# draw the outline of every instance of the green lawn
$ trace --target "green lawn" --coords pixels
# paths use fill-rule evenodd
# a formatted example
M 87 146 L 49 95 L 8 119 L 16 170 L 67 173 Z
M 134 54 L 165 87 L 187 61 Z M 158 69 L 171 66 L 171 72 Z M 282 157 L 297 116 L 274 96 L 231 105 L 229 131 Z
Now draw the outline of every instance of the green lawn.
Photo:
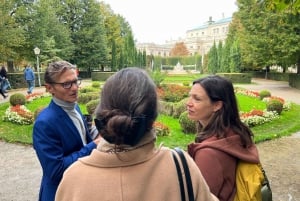
M 271 122 L 256 126 L 250 128 L 254 134 L 254 139 L 256 143 L 277 138 L 284 136 L 288 136 L 300 130 L 300 105 L 293 105 L 290 111 L 283 111 L 279 118 Z M 164 145 L 171 147 L 175 147 L 177 146 L 181 147 L 185 149 L 187 144 L 194 140 L 194 134 L 184 134 L 181 130 L 178 120 L 161 114 L 158 118 L 158 121 L 167 125 L 168 125 L 171 131 L 171 135 L 169 136 L 158 137 L 157 144 L 164 143 Z
M 300 105 L 293 104 L 290 111 L 283 111 L 279 119 L 274 120 L 271 122 L 251 128 L 255 135 L 255 140 L 257 143 L 262 141 L 290 135 L 300 130 Z M 8 122 L 3 122 L 2 117 L 9 106 L 9 103 L 0 104 L 0 139 L 10 142 L 15 143 L 32 144 L 32 129 L 33 125 L 18 125 Z M 171 132 L 170 136 L 162 137 L 158 137 L 157 144 L 164 143 L 164 145 L 171 147 L 179 146 L 185 149 L 187 144 L 194 140 L 194 134 L 184 134 L 181 130 L 178 120 L 168 116 L 163 115 L 159 115 L 158 121 L 168 126 Z M 246 112 L 255 109 L 265 109 L 265 103 L 255 98 L 243 95 L 237 95 L 240 110 Z M 39 108 L 48 104 L 51 98 L 49 97 L 37 99 L 30 103 L 26 104 L 26 107 L 32 111 L 34 111 Z M 176 76 L 172 78 L 169 78 L 165 81 L 172 82 L 178 82 L 179 78 L 185 81 L 189 80 L 190 81 L 195 79 L 196 75 L 194 76 Z M 80 105 L 83 113 L 87 113 L 85 105 Z

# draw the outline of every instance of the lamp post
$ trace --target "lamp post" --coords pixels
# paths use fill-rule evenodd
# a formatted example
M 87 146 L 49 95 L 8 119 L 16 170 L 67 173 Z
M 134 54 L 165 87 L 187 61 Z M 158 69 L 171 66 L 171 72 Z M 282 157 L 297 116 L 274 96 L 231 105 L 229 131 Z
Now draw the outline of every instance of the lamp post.
M 41 85 L 40 76 L 39 61 L 39 57 L 38 57 L 40 53 L 40 49 L 37 47 L 35 47 L 34 50 L 34 52 L 37 58 L 37 69 L 38 73 L 37 71 L 38 75 L 38 81 L 40 87 Z

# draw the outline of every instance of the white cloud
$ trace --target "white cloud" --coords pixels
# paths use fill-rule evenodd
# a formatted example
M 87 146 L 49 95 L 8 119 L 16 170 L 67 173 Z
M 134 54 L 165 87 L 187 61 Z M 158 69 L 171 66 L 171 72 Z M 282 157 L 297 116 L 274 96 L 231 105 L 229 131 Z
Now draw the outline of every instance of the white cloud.
M 123 16 L 127 20 L 131 27 L 135 38 L 139 42 L 148 42 L 163 43 L 167 40 L 174 39 L 184 36 L 186 31 L 200 26 L 208 20 L 211 15 L 214 21 L 220 19 L 224 16 L 227 17 L 231 17 L 233 12 L 237 11 L 237 8 L 235 4 L 235 0 L 104 0 L 105 3 L 109 4 L 114 12 Z

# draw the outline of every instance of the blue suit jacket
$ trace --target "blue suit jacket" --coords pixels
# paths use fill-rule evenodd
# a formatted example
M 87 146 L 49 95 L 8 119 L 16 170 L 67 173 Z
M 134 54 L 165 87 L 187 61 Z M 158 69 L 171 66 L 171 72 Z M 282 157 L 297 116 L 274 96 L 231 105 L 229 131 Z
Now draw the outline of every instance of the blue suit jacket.
M 88 145 L 84 146 L 79 133 L 76 127 L 66 112 L 52 101 L 51 102 L 48 107 L 42 110 L 34 124 L 33 131 L 33 146 L 42 167 L 43 174 L 41 184 L 39 196 L 40 201 L 54 201 L 56 191 L 63 174 L 68 167 L 79 158 L 85 156 L 89 155 L 96 145 L 92 140 L 88 132 L 87 125 L 85 121 L 87 141 Z M 82 114 L 77 104 L 76 108 L 79 112 L 82 116 Z

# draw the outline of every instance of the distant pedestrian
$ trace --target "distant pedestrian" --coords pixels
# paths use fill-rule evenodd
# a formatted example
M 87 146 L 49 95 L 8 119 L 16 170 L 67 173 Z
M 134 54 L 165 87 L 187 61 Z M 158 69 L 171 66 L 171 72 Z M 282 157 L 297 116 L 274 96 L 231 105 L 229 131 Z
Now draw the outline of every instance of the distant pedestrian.
M 7 98 L 7 95 L 5 95 L 2 89 L 2 78 L 0 78 L 0 93 L 4 99 Z
M 7 93 L 7 89 L 10 88 L 10 84 L 7 77 L 7 71 L 5 67 L 6 66 L 2 66 L 0 72 L 1 88 L 1 89 L 3 93 Z
M 28 90 L 27 93 L 30 94 L 31 94 L 34 88 L 35 84 L 35 76 L 33 71 L 31 67 L 29 65 L 27 66 L 26 67 L 24 71 L 24 78 L 26 81 L 28 86 Z

